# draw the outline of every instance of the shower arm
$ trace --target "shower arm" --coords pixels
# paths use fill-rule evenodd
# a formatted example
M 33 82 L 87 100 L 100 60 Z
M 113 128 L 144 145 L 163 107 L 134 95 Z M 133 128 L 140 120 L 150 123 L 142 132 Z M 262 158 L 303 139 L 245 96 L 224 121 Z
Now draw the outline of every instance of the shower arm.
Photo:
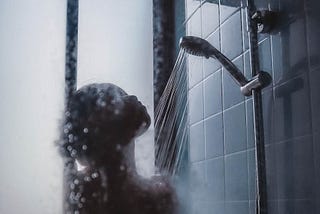
M 239 70 L 235 64 L 219 51 L 215 49 L 210 56 L 211 57 L 218 60 L 222 65 L 230 74 L 234 80 L 240 87 L 241 91 L 244 96 L 251 96 L 254 89 L 261 89 L 267 86 L 271 83 L 271 77 L 267 72 L 261 71 L 251 79 L 249 80 L 245 77 L 241 71 Z
M 240 87 L 241 92 L 245 96 L 251 96 L 254 89 L 261 89 L 267 86 L 271 83 L 271 76 L 266 72 L 261 71 L 256 75 L 252 79 L 248 80 L 232 61 L 229 59 L 207 41 L 201 38 L 192 36 L 185 36 L 180 39 L 180 47 L 190 54 L 198 56 L 203 56 L 207 58 L 213 58 L 219 61 L 223 67 L 227 70 L 234 80 Z

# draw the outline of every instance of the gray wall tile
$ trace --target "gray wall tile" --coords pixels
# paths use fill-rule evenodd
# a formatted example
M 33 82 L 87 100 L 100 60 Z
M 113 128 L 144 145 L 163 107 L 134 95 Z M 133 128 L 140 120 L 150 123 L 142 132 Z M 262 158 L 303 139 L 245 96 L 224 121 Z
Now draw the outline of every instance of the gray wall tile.
M 224 153 L 224 148 L 223 129 L 223 125 L 222 114 L 219 114 L 206 120 L 205 121 L 205 132 L 206 140 L 205 138 L 206 144 L 206 158 L 208 159 L 223 155 Z
M 228 57 L 228 58 L 233 59 L 241 54 L 243 49 L 242 46 L 242 39 L 241 22 L 241 18 L 240 11 L 238 11 L 238 12 L 231 16 L 221 27 L 221 47 L 222 53 Z
M 286 201 L 279 201 L 278 210 L 279 208 L 279 214 L 317 214 L 315 211 L 314 207 L 315 205 L 313 201 L 309 200 L 288 200 Z
M 256 198 L 256 167 L 255 154 L 255 150 L 249 150 L 248 153 L 248 182 L 249 200 L 255 200 Z
M 189 81 L 189 87 L 192 88 L 193 86 L 201 81 L 202 81 L 203 77 L 202 60 L 202 58 L 197 56 L 189 55 L 188 58 L 188 63 Z
M 320 83 L 320 69 L 314 72 L 310 72 L 310 80 L 311 98 L 312 115 L 312 119 L 313 131 L 316 132 L 320 132 Z
M 314 192 L 313 192 L 315 184 L 314 176 L 314 166 L 312 137 L 303 137 L 295 140 L 277 144 L 275 148 L 276 152 L 277 168 L 276 172 L 277 176 L 278 190 L 278 195 L 279 199 L 312 199 L 314 196 Z
M 274 128 L 275 124 L 274 107 L 273 90 L 271 89 L 269 89 L 262 94 L 262 102 L 263 114 L 263 118 L 264 134 L 265 144 L 269 144 L 274 142 Z
M 202 8 L 202 34 L 204 38 L 206 37 L 216 29 L 219 25 L 219 5 L 217 4 L 207 3 L 207 2 L 203 4 L 201 8 Z
M 207 117 L 222 111 L 222 95 L 221 74 L 221 70 L 215 73 L 209 77 L 209 78 L 204 81 L 204 95 L 205 93 L 204 100 L 204 109 L 205 113 L 204 116 Z
M 186 17 L 190 17 L 200 5 L 200 2 L 202 1 L 196 0 L 186 0 Z
M 223 22 L 233 14 L 241 5 L 241 1 L 234 1 L 224 0 L 220 0 L 220 17 L 221 23 Z
M 231 201 L 248 200 L 248 175 L 247 156 L 247 152 L 245 151 L 246 152 L 242 152 L 226 156 L 225 159 L 225 188 L 226 192 L 225 193 L 226 201 Z
M 202 36 L 201 19 L 201 8 L 199 8 L 191 17 L 189 20 L 187 30 L 188 35 L 190 35 L 200 37 Z
M 240 88 L 228 72 L 223 67 L 222 71 L 222 75 L 223 83 L 222 81 L 223 87 L 223 108 L 226 109 L 231 107 L 241 102 L 245 99 L 243 95 L 240 90 Z M 243 57 L 240 57 L 235 60 L 234 59 L 234 63 L 242 72 L 243 68 Z
M 204 123 L 202 122 L 200 123 L 199 123 L 190 127 L 190 161 L 193 162 L 204 160 L 205 156 L 205 148 L 204 129 Z
M 311 133 L 311 116 L 309 84 L 306 75 L 303 75 L 291 80 L 285 84 L 275 88 L 275 102 L 274 106 L 275 110 L 275 141 L 281 141 L 289 139 L 293 137 L 303 136 Z
M 203 99 L 203 88 L 202 83 L 192 88 L 189 92 L 189 107 L 190 123 L 193 124 L 203 119 L 204 112 L 203 111 L 204 100 Z
M 206 188 L 207 184 L 206 183 L 205 164 L 204 162 L 199 162 L 201 163 L 195 163 L 191 164 L 190 169 L 190 176 L 189 174 L 190 180 L 190 187 L 189 187 L 191 194 L 191 200 L 194 201 L 202 201 L 206 200 Z
M 253 148 L 255 147 L 254 130 L 253 111 L 253 103 L 252 99 L 250 99 L 246 101 L 246 124 L 247 142 L 247 147 L 248 149 Z
M 224 116 L 224 129 L 225 149 L 225 153 L 227 154 L 244 150 L 247 148 L 246 130 L 245 121 L 245 108 L 244 103 L 241 104 L 225 111 Z
M 276 84 L 280 84 L 300 74 L 308 71 L 307 42 L 305 30 L 305 19 L 297 19 L 296 21 L 289 25 L 281 29 L 281 42 L 273 50 L 274 55 L 273 60 L 278 64 L 282 64 L 281 69 L 274 73 L 274 81 Z M 279 54 L 283 58 L 276 58 Z
M 211 201 L 212 202 L 223 202 L 224 200 L 224 195 L 225 191 L 224 184 L 224 158 L 222 157 L 223 158 L 218 158 L 210 160 L 208 160 L 206 165 L 207 167 L 207 185 L 208 183 L 207 190 L 207 200 Z
M 249 202 L 226 202 L 225 209 L 226 210 L 225 213 L 228 214 L 248 214 L 249 212 Z
M 273 201 L 278 200 L 278 190 L 277 175 L 276 170 L 277 172 L 277 165 L 278 163 L 276 157 L 276 146 L 273 144 L 271 144 L 265 147 L 266 172 L 266 176 L 267 190 L 268 201 Z
M 216 59 L 212 58 L 208 58 L 210 59 L 203 58 L 203 65 L 204 77 L 206 77 L 213 73 L 214 72 L 221 68 L 221 65 Z M 216 49 L 220 50 L 220 30 L 217 30 L 217 31 L 210 35 L 207 39 L 208 42 L 213 45 Z

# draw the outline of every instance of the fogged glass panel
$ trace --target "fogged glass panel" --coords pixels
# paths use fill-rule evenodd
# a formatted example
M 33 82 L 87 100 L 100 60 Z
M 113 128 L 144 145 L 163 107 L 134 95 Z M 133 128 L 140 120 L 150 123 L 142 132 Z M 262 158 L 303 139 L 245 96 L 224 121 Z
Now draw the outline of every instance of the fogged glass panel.
M 50 213 L 55 214 L 62 213 L 63 169 L 62 159 L 59 155 L 55 142 L 59 137 L 58 130 L 63 111 L 64 77 L 65 24 L 66 4 L 65 0 L 48 0 L 44 1 L 34 0 L 19 1 L 15 0 L 1 0 L 0 5 L 0 112 L 1 117 L 0 128 L 0 141 L 1 145 L 0 156 L 1 173 L 0 192 L 0 213 L 12 214 L 23 213 L 46 214 Z
M 78 88 L 91 83 L 113 83 L 125 90 L 130 95 L 135 95 L 146 107 L 151 118 L 153 118 L 153 102 L 152 37 L 152 2 L 140 0 L 136 1 L 121 1 L 92 0 L 88 1 L 81 1 L 79 7 L 79 25 L 78 68 Z M 146 176 L 149 176 L 154 173 L 154 158 L 153 127 L 151 126 L 145 134 L 136 140 L 135 149 L 136 162 L 139 173 Z

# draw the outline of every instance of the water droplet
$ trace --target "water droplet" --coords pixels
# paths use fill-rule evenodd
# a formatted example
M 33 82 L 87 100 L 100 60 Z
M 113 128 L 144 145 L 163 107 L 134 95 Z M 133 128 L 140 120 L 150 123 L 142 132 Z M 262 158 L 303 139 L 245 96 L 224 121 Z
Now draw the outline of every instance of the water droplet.
M 65 134 L 69 133 L 69 129 L 67 128 L 65 128 L 64 131 Z
M 72 125 L 69 121 L 66 125 L 66 128 L 71 129 L 72 127 Z
M 99 106 L 103 107 L 106 106 L 106 102 L 101 98 L 100 98 L 96 101 L 96 105 Z
M 67 149 L 69 152 L 72 151 L 73 147 L 69 145 L 67 148 Z
M 77 210 L 73 213 L 75 214 L 79 214 L 81 213 Z
M 75 157 L 77 153 L 77 152 L 74 148 L 71 152 L 71 157 Z
M 119 151 L 121 150 L 121 145 L 119 144 L 116 145 L 116 150 Z
M 79 184 L 79 180 L 77 179 L 75 179 L 74 182 L 74 184 L 78 185 Z
M 84 128 L 83 131 L 84 133 L 88 133 L 89 132 L 88 128 Z
M 106 102 L 104 101 L 103 101 L 99 104 L 103 107 L 106 106 Z
M 69 111 L 66 111 L 65 113 L 66 117 L 69 117 L 71 115 Z
M 121 172 L 122 171 L 126 170 L 125 169 L 125 168 L 122 164 L 120 167 Z
M 104 92 L 100 91 L 99 94 L 100 99 L 101 98 L 104 97 Z
M 84 179 L 84 181 L 89 182 L 92 180 L 89 176 L 85 176 Z
M 115 109 L 114 112 L 115 115 L 119 115 L 120 114 L 120 110 L 119 109 Z
M 73 143 L 74 142 L 74 138 L 73 134 L 70 134 L 69 133 L 68 138 L 69 143 Z
M 78 192 L 75 196 L 75 200 L 78 201 L 79 201 L 79 200 L 81 197 L 81 193 Z
M 70 185 L 70 187 L 73 191 L 74 190 L 75 186 L 72 182 Z
M 87 148 L 87 145 L 83 145 L 82 148 L 83 150 L 87 150 L 88 146 Z
M 93 173 L 92 173 L 91 177 L 94 179 L 98 177 L 100 175 L 96 172 L 95 172 Z
M 82 203 L 78 203 L 78 208 L 82 208 L 83 206 L 83 204 Z
M 86 202 L 86 198 L 84 197 L 83 197 L 79 200 L 83 203 Z
M 69 196 L 70 200 L 72 200 L 73 202 L 75 195 L 75 193 L 76 192 L 72 191 Z

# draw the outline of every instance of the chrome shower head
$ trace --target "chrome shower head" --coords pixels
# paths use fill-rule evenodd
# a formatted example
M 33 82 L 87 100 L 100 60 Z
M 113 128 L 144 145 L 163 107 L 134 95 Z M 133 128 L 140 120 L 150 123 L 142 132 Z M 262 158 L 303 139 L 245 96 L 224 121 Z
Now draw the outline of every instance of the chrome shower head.
M 184 49 L 187 53 L 198 56 L 203 56 L 207 58 L 211 57 L 215 52 L 217 52 L 216 48 L 215 48 L 207 41 L 201 38 L 192 36 L 185 36 L 180 39 L 180 48 Z

